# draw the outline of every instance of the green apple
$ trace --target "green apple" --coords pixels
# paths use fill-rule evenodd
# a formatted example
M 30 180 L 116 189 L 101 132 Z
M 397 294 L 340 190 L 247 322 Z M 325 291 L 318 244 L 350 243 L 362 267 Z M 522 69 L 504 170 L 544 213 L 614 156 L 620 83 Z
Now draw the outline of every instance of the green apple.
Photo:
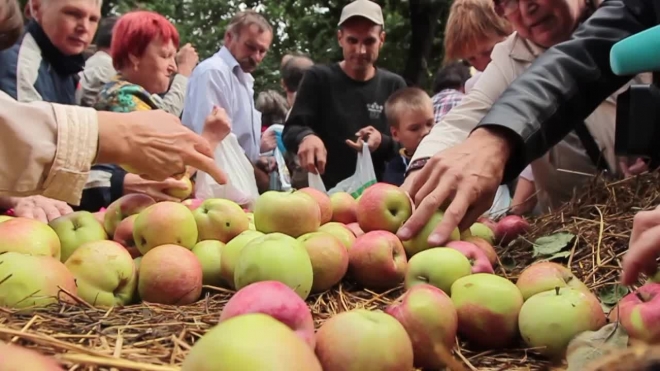
M 200 261 L 189 249 L 173 244 L 156 246 L 143 256 L 139 265 L 138 286 L 138 292 L 141 299 L 147 302 L 170 305 L 185 305 L 193 303 L 198 300 L 201 295 L 203 283 L 202 267 Z
M 469 230 L 472 237 L 478 237 L 486 240 L 489 244 L 493 245 L 495 242 L 495 236 L 494 232 L 491 228 L 484 224 L 479 222 L 476 222 L 470 226 Z
M 129 304 L 133 301 L 137 283 L 137 279 L 135 265 L 130 254 L 123 246 L 116 242 L 105 240 L 85 243 L 75 250 L 65 263 L 66 267 L 71 271 L 76 279 L 78 296 L 93 306 L 102 307 L 120 306 Z
M 376 183 L 365 190 L 358 200 L 357 211 L 357 217 L 360 228 L 365 232 L 384 230 L 395 234 L 412 213 L 412 203 L 407 193 L 397 186 L 385 183 Z
M 428 243 L 428 239 L 432 232 L 443 219 L 444 215 L 443 211 L 436 211 L 418 234 L 409 240 L 405 241 L 402 241 L 407 255 L 409 259 L 419 252 L 432 248 L 441 246 L 432 246 Z M 460 233 L 458 228 L 455 228 L 452 232 L 449 241 L 457 241 L 461 239 Z
M 256 227 L 254 223 L 254 214 L 251 212 L 246 212 L 246 216 L 248 217 L 249 223 L 248 229 L 251 230 L 256 231 Z
M 587 293 L 591 293 L 587 286 L 572 273 L 570 269 L 562 265 L 552 262 L 546 262 L 533 263 L 522 271 L 516 283 L 516 285 L 522 294 L 525 300 L 538 293 L 554 289 L 556 287 L 571 287 Z
M 434 248 L 422 251 L 411 258 L 408 263 L 408 268 L 405 278 L 405 288 L 409 289 L 419 284 L 429 284 L 438 288 L 448 295 L 451 295 L 451 288 L 455 281 L 463 277 L 471 274 L 472 268 L 470 261 L 464 254 L 454 249 L 442 247 L 443 248 Z
M 313 279 L 312 292 L 317 293 L 325 291 L 333 287 L 342 280 L 347 271 L 349 262 L 349 255 L 341 241 L 329 233 L 323 232 L 312 232 L 299 237 L 298 240 L 307 250 L 312 265 L 313 273 Z
M 0 215 L 0 223 L 1 223 L 8 220 L 14 219 L 14 217 L 7 215 Z
M 19 217 L 0 223 L 0 253 L 5 252 L 16 252 L 26 254 L 44 256 L 50 256 L 59 260 L 61 256 L 61 244 L 57 233 L 47 224 L 34 219 Z
M 357 238 L 352 248 L 348 253 L 349 257 L 349 268 L 350 276 L 360 285 L 365 288 L 373 290 L 389 290 L 399 285 L 404 279 L 408 265 L 403 247 L 397 236 L 390 232 L 386 231 L 371 231 Z
M 184 360 L 181 371 L 217 371 L 258 370 L 281 371 L 303 370 L 308 371 L 323 371 L 312 349 L 287 326 L 270 316 L 262 313 L 250 313 L 231 318 L 215 326 L 196 342 Z
M 337 192 L 330 195 L 330 199 L 332 207 L 332 221 L 342 223 L 344 224 L 357 223 L 357 200 L 353 196 L 346 192 Z
M 248 230 L 243 232 L 231 240 L 222 248 L 220 261 L 221 265 L 220 271 L 220 275 L 223 281 L 223 286 L 230 288 L 234 288 L 234 274 L 237 261 L 241 251 L 249 242 L 264 235 L 263 233 L 256 231 Z
M 457 313 L 449 296 L 437 288 L 427 284 L 421 284 L 413 287 L 404 294 L 393 304 L 387 307 L 386 312 L 396 318 L 404 327 L 412 342 L 415 362 L 416 367 L 427 369 L 442 369 L 445 365 L 435 351 L 436 345 L 441 345 L 446 349 L 451 350 L 455 347 L 458 322 Z
M 131 193 L 123 196 L 111 203 L 105 211 L 104 218 L 104 227 L 109 236 L 113 236 L 117 227 L 122 220 L 131 215 L 137 214 L 148 207 L 155 204 L 156 202 L 153 198 L 145 194 L 135 193 Z
M 203 275 L 203 284 L 213 286 L 220 287 L 223 282 L 220 272 L 221 268 L 221 252 L 225 245 L 224 243 L 214 240 L 199 241 L 193 248 L 192 251 L 201 263 Z
M 102 224 L 97 221 L 93 214 L 87 211 L 78 211 L 56 218 L 49 223 L 50 227 L 56 232 L 60 240 L 61 246 L 61 261 L 65 262 L 73 253 L 77 249 L 82 245 L 88 242 L 100 241 L 107 240 L 108 236 Z
M 221 242 L 226 243 L 241 233 L 249 228 L 249 218 L 240 206 L 231 200 L 221 199 L 207 199 L 196 209 L 193 212 L 199 233 L 198 241 L 211 240 L 217 240 Z
M 317 202 L 307 194 L 296 192 L 291 193 L 287 192 L 267 191 L 259 196 L 255 202 L 254 213 L 254 222 L 257 230 L 264 233 L 281 233 L 296 238 L 304 234 L 317 231 L 320 226 L 321 214 L 320 209 Z
M 324 370 L 331 371 L 369 371 L 392 370 L 413 370 L 413 347 L 405 328 L 393 317 L 383 312 L 359 309 L 338 313 L 324 322 L 317 332 L 316 354 Z
M 318 230 L 320 232 L 326 232 L 333 235 L 340 240 L 345 247 L 348 252 L 351 249 L 356 239 L 355 234 L 344 224 L 336 222 L 330 222 L 322 225 Z
M 470 230 L 470 229 L 463 230 L 465 231 L 460 232 L 460 240 L 463 241 L 474 236 L 472 234 Z
M 72 295 L 76 295 L 76 283 L 73 275 L 60 260 L 49 256 L 43 256 L 29 255 L 16 252 L 8 252 L 0 254 L 0 307 L 21 309 L 32 307 L 44 307 L 58 302 L 58 298 L 66 302 L 74 303 L 73 299 L 65 293 L 60 294 L 60 287 Z
M 606 324 L 606 318 L 599 300 L 592 294 L 568 287 L 558 288 L 535 294 L 523 303 L 518 319 L 518 324 L 521 336 L 529 347 L 537 348 L 540 353 L 550 358 L 557 359 L 562 359 L 566 352 L 569 342 L 577 335 L 585 331 L 596 331 Z
M 248 242 L 240 252 L 235 268 L 234 277 L 234 287 L 238 290 L 252 283 L 264 281 L 278 281 L 284 283 L 296 292 L 304 301 L 311 291 L 313 280 L 313 270 L 309 255 L 305 247 L 296 239 L 281 233 L 271 233 Z
M 161 202 L 148 207 L 139 213 L 134 225 L 133 235 L 136 246 L 143 256 L 151 249 L 161 245 L 170 244 L 175 244 L 190 249 L 198 242 L 198 231 L 196 222 L 192 212 L 186 206 L 178 202 Z
M 193 190 L 193 186 L 189 176 L 185 176 L 180 179 L 185 183 L 185 188 L 175 188 L 165 189 L 165 193 L 180 200 L 184 200 L 191 196 Z
M 451 297 L 458 314 L 458 330 L 460 335 L 474 346 L 486 349 L 497 349 L 509 346 L 518 338 L 518 316 L 523 303 L 522 295 L 516 286 L 505 278 L 496 275 L 485 273 L 479 273 L 460 278 L 451 286 Z

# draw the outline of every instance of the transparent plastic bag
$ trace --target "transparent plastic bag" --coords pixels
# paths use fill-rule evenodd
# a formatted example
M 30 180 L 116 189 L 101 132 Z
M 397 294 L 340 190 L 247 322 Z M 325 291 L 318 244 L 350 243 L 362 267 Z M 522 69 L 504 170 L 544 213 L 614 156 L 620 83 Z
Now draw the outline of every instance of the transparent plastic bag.
M 308 175 L 308 186 L 317 190 L 327 193 L 327 191 L 323 181 L 320 175 L 309 172 Z
M 362 153 L 358 153 L 356 168 L 355 173 L 350 177 L 339 182 L 335 187 L 328 191 L 329 195 L 339 192 L 346 192 L 350 194 L 355 198 L 359 197 L 363 193 L 365 189 L 377 182 L 376 174 L 374 169 L 370 151 L 367 143 L 363 143 Z

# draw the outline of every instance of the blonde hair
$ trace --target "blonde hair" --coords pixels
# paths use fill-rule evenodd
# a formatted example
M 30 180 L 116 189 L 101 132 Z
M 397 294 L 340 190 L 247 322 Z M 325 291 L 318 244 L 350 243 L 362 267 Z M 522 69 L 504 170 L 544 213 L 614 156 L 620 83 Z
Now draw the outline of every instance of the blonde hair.
M 449 16 L 446 24 L 444 42 L 445 56 L 445 63 L 454 61 L 460 59 L 464 59 L 466 55 L 473 53 L 481 44 L 491 39 L 498 38 L 503 38 L 509 36 L 513 31 L 511 26 L 507 20 L 497 15 L 493 5 L 492 0 L 455 0 L 451 6 Z
M 232 17 L 226 30 L 226 34 L 231 34 L 235 36 L 239 34 L 242 29 L 247 26 L 253 25 L 257 25 L 260 31 L 263 32 L 267 31 L 272 34 L 273 30 L 272 27 L 268 21 L 263 15 L 252 9 L 248 9 L 237 13 Z
M 412 111 L 418 111 L 423 110 L 430 106 L 432 107 L 432 101 L 428 94 L 422 89 L 414 87 L 408 87 L 396 91 L 386 101 L 384 109 L 387 120 L 390 126 L 398 129 L 400 124 L 399 119 L 400 113 L 405 110 Z

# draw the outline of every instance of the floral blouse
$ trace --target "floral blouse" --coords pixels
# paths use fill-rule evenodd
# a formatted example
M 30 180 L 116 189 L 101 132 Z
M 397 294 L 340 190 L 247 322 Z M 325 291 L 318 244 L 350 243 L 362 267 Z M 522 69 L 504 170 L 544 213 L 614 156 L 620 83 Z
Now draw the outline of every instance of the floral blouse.
M 120 75 L 116 75 L 111 81 L 105 84 L 99 93 L 96 104 L 94 106 L 95 110 L 103 111 L 120 112 L 124 113 L 133 111 L 152 110 L 159 109 L 158 96 L 151 94 L 142 87 L 127 81 Z

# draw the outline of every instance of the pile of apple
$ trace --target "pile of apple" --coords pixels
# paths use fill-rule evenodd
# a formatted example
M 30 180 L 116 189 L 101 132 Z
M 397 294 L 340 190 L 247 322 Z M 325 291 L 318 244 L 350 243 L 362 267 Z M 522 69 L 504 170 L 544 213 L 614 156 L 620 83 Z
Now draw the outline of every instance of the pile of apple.
M 214 199 L 157 203 L 147 195 L 127 194 L 99 213 L 75 212 L 46 224 L 29 219 L 8 217 L 0 223 L 0 306 L 19 308 L 47 305 L 57 300 L 83 300 L 92 305 L 102 307 L 127 305 L 140 301 L 181 306 L 199 300 L 203 284 L 237 290 L 219 316 L 219 324 L 196 343 L 185 362 L 183 370 L 292 369 L 317 370 L 409 370 L 414 366 L 436 368 L 443 366 L 441 349 L 454 349 L 457 335 L 476 348 L 497 349 L 513 345 L 519 339 L 550 357 L 562 357 L 570 340 L 580 332 L 598 329 L 607 321 L 598 300 L 566 267 L 548 262 L 533 264 L 524 271 L 516 283 L 493 273 L 498 259 L 493 243 L 506 244 L 528 229 L 530 224 L 518 216 L 507 216 L 496 223 L 484 218 L 461 233 L 456 228 L 446 246 L 429 246 L 427 239 L 444 215 L 438 210 L 419 234 L 403 242 L 395 234 L 414 210 L 409 196 L 396 186 L 378 183 L 367 189 L 357 200 L 346 193 L 328 195 L 310 188 L 289 192 L 267 192 L 259 196 L 251 213 L 230 200 Z M 350 310 L 330 318 L 316 331 L 307 299 L 311 293 L 322 293 L 345 280 L 364 288 L 382 292 L 404 285 L 405 293 L 384 311 Z

